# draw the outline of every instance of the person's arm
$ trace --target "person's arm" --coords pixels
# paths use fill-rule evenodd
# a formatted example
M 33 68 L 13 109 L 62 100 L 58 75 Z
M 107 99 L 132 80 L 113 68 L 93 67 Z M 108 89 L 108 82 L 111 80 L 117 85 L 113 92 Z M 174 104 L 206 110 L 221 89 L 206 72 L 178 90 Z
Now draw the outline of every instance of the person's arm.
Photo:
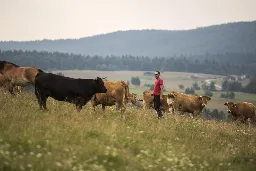
M 160 93 L 160 97 L 163 98 L 163 85 L 160 85 L 160 89 L 161 89 Z
M 163 85 L 163 81 L 161 81 L 160 84 L 160 90 L 161 88 L 160 93 L 160 97 L 163 98 L 163 92 L 164 86 Z

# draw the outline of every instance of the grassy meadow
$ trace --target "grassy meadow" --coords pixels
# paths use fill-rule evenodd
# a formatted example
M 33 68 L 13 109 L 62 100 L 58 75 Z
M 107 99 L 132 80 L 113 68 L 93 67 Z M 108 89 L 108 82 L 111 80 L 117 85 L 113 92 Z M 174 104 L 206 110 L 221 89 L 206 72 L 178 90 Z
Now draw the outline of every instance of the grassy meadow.
M 48 111 L 40 111 L 34 94 L 25 93 L 14 96 L 2 93 L 0 97 L 0 170 L 17 171 L 17 170 L 34 171 L 76 170 L 105 171 L 117 171 L 164 170 L 168 171 L 175 170 L 179 170 L 198 171 L 202 170 L 226 171 L 230 170 L 235 171 L 251 171 L 256 170 L 256 129 L 221 121 L 197 119 L 176 115 L 165 115 L 165 120 L 157 121 L 155 112 L 150 110 L 144 111 L 131 108 L 126 108 L 125 117 L 121 118 L 120 112 L 109 108 L 103 114 L 99 107 L 94 113 L 89 102 L 80 113 L 77 113 L 74 105 L 68 103 L 55 101 L 50 97 L 47 102 Z

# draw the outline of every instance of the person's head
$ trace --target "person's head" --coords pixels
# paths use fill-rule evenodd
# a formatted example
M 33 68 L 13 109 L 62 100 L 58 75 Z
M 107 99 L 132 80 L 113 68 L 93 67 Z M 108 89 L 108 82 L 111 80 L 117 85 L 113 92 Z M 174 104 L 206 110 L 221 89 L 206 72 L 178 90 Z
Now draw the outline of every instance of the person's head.
M 160 75 L 160 72 L 159 71 L 155 71 L 155 78 L 158 79 Z

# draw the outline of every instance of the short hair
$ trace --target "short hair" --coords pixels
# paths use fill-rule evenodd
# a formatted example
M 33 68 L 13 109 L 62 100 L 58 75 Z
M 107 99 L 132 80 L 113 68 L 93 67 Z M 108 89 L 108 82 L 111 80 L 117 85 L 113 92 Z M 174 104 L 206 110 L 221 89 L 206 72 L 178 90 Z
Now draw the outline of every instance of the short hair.
M 154 71 L 157 72 L 160 76 L 160 71 Z

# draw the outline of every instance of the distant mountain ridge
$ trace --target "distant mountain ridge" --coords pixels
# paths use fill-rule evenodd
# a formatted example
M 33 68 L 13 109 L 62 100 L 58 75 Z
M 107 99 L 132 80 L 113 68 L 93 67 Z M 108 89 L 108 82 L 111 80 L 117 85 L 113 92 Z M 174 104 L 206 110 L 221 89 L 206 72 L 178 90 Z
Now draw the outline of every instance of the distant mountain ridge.
M 3 50 L 14 50 L 13 49 L 45 51 L 54 52 L 63 52 L 86 55 L 98 55 L 102 56 L 111 55 L 120 55 L 147 56 L 151 57 L 158 56 L 167 56 L 184 54 L 184 55 L 212 53 L 211 54 L 230 52 L 255 53 L 256 51 L 256 21 L 251 22 L 239 22 L 216 25 L 189 30 L 170 31 L 166 30 L 140 30 L 120 31 L 77 39 L 42 40 L 38 41 L 11 41 L 7 42 L 3 41 L 0 42 L 0 49 Z

